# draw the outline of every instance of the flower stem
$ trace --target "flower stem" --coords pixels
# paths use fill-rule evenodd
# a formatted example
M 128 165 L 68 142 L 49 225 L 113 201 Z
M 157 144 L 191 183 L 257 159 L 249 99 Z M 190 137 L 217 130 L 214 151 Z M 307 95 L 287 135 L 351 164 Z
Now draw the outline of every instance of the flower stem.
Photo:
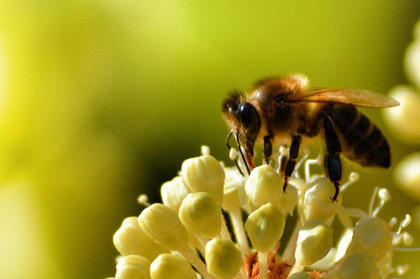
M 221 237 L 223 239 L 231 239 L 231 236 L 229 231 L 227 227 L 226 221 L 222 213 L 221 216 L 222 220 Z
M 204 263 L 192 249 L 186 249 L 179 252 L 197 269 L 198 272 L 202 275 L 203 279 L 216 279 L 214 276 L 209 273 L 208 272 L 205 264 Z
M 244 229 L 244 224 L 242 219 L 242 215 L 239 207 L 229 211 L 229 213 L 232 223 L 234 233 L 239 245 L 240 250 L 243 257 L 246 257 L 249 253 L 249 249 L 248 242 Z
M 258 279 L 267 279 L 268 277 L 268 260 L 267 262 L 268 253 L 266 252 L 258 252 L 258 258 L 259 268 Z

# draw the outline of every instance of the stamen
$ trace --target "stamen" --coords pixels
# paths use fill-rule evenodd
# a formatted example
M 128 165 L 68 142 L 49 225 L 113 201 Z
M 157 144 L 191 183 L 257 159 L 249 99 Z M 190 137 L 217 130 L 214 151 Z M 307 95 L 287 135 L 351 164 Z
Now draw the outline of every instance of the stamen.
M 408 270 L 409 269 L 409 265 L 407 264 L 403 264 L 405 265 L 400 265 L 395 268 L 396 271 L 399 276 L 401 276 L 405 274 Z
M 229 152 L 229 156 L 231 160 L 235 161 L 238 157 L 239 153 L 238 155 L 238 151 L 234 148 L 231 148 Z
M 306 160 L 305 165 L 305 177 L 306 183 L 310 183 L 312 179 L 311 175 L 310 174 L 310 166 L 314 164 L 320 165 L 322 162 L 322 154 L 319 154 L 317 158 L 313 159 Z
M 369 208 L 368 212 L 369 216 L 372 216 L 372 213 L 375 200 L 377 193 L 379 189 L 379 187 L 376 187 L 374 190 L 374 191 L 369 204 Z
M 396 217 L 392 217 L 389 222 L 388 225 L 391 229 L 398 221 Z
M 202 145 L 201 148 L 201 154 L 204 155 L 210 155 L 210 148 L 208 146 L 204 145 Z
M 147 207 L 151 205 L 148 201 L 148 196 L 146 194 L 142 194 L 138 196 L 137 201 L 139 204 L 144 206 Z
M 383 188 L 381 188 L 378 192 L 378 196 L 380 200 L 380 202 L 376 209 L 373 211 L 372 216 L 373 217 L 375 217 L 383 207 L 391 198 L 391 197 L 387 189 Z
M 293 170 L 292 176 L 294 176 L 298 178 L 300 178 L 300 176 L 298 172 L 298 171 L 303 164 L 309 156 L 309 153 L 305 152 L 305 155 L 300 159 L 302 160 L 299 160 L 295 167 L 294 172 Z
M 283 166 L 282 167 L 283 161 L 283 157 L 284 159 L 287 155 L 288 157 L 289 150 L 284 146 L 280 146 L 279 150 L 279 154 L 278 159 L 276 170 L 277 173 L 280 173 L 281 170 Z
M 411 215 L 407 214 L 406 213 L 405 218 L 401 223 L 401 227 L 404 228 L 408 227 L 411 223 L 412 219 Z
M 405 246 L 411 246 L 413 243 L 413 237 L 407 232 L 403 232 L 402 235 L 402 239 Z
M 351 172 L 349 176 L 349 180 L 340 187 L 341 192 L 345 191 L 348 187 L 356 182 L 360 177 L 358 173 L 356 172 Z

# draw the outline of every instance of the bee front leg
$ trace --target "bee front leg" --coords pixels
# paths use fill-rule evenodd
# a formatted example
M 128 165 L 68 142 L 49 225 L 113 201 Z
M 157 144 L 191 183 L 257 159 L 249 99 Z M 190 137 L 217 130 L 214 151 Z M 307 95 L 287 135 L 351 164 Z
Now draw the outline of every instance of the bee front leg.
M 335 190 L 334 196 L 332 198 L 333 201 L 336 201 L 339 193 L 339 186 L 342 176 L 342 165 L 340 157 L 341 147 L 340 143 L 331 121 L 328 116 L 324 114 L 323 117 L 326 144 L 327 148 L 327 153 L 324 159 L 324 164 L 325 172 L 327 176 L 331 181 L 334 184 Z
M 272 154 L 272 142 L 271 144 L 272 135 L 268 135 L 264 137 L 264 162 L 265 164 L 269 164 L 270 158 Z
M 292 142 L 291 146 L 289 150 L 289 158 L 286 164 L 284 171 L 284 180 L 283 191 L 285 191 L 288 183 L 288 179 L 292 174 L 295 168 L 296 162 L 296 160 L 299 154 L 299 150 L 301 143 L 302 139 L 300 135 L 296 135 L 292 137 Z

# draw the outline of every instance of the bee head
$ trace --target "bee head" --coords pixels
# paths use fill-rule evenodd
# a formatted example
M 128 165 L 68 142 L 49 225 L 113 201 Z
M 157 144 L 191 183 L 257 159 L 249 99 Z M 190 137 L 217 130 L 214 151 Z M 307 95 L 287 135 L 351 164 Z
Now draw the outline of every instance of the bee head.
M 225 119 L 230 128 L 238 131 L 241 141 L 243 141 L 250 151 L 252 153 L 253 145 L 258 135 L 261 126 L 261 122 L 259 114 L 256 108 L 250 103 L 242 101 L 234 96 L 225 100 L 222 107 L 222 112 Z

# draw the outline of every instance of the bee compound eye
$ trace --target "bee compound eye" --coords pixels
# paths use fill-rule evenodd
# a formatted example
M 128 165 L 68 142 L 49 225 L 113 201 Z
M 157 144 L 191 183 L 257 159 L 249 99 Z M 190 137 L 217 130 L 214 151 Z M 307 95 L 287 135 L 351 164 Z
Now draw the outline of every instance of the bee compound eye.
M 259 130 L 260 124 L 260 118 L 258 113 L 254 106 L 248 103 L 244 102 L 245 103 L 240 103 L 238 111 L 238 119 L 245 129 L 249 129 L 253 130 L 255 129 Z

